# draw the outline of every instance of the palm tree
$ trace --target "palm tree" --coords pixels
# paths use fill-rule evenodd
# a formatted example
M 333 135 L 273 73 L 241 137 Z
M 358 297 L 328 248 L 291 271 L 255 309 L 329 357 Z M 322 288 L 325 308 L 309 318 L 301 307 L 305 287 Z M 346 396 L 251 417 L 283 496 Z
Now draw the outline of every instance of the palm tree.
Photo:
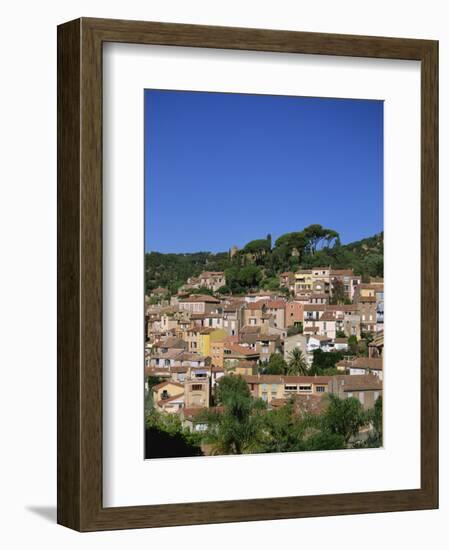
M 288 354 L 287 371 L 287 375 L 308 375 L 309 373 L 307 362 L 302 352 L 299 348 L 295 348 Z

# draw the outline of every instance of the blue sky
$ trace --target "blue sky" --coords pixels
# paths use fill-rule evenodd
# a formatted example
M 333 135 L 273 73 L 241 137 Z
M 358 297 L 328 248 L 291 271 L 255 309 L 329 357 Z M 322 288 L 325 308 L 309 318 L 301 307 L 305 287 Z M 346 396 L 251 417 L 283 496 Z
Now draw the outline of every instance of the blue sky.
M 227 251 L 233 244 L 242 247 L 250 240 L 263 238 L 270 232 L 274 240 L 283 233 L 300 230 L 313 222 L 338 231 L 344 244 L 383 231 L 383 102 L 379 101 L 151 90 L 145 90 L 145 250 L 164 252 Z

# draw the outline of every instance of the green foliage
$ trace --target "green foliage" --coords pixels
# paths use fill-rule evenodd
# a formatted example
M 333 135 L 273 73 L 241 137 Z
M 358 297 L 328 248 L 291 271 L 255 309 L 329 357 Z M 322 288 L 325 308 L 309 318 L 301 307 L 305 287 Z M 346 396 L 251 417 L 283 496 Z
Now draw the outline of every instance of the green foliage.
M 301 323 L 298 324 L 293 326 L 288 327 L 287 332 L 287 336 L 291 336 L 304 333 L 303 332 L 303 324 Z
M 165 254 L 154 252 L 145 254 L 145 289 L 147 293 L 159 286 L 167 288 L 170 294 L 176 293 L 180 286 L 186 283 L 188 277 L 197 276 L 203 271 L 226 271 L 227 283 L 224 293 L 240 294 L 252 289 L 256 290 L 261 287 L 276 290 L 273 279 L 282 271 L 296 271 L 299 267 L 310 268 L 319 265 L 325 265 L 335 269 L 351 268 L 365 280 L 371 276 L 383 276 L 383 233 L 345 245 L 341 245 L 338 232 L 314 223 L 300 231 L 287 233 L 279 237 L 272 248 L 271 235 L 267 235 L 267 239 L 258 239 L 250 242 L 232 258 L 227 251 L 215 254 L 208 252 L 200 252 L 188 254 Z M 337 290 L 336 302 L 346 303 Z
M 324 374 L 324 371 L 328 369 L 334 369 L 337 362 L 341 361 L 344 358 L 345 354 L 343 351 L 337 351 L 325 352 L 321 349 L 313 350 L 313 360 L 311 369 L 311 373 L 317 375 Z
M 256 263 L 260 263 L 264 255 L 268 254 L 271 250 L 271 240 L 265 239 L 257 239 L 259 240 L 254 240 L 246 244 L 244 248 L 243 247 L 243 252 L 247 254 L 251 254 Z
M 305 375 L 309 374 L 308 365 L 304 356 L 300 349 L 295 347 L 288 355 L 287 372 L 288 375 Z
M 324 430 L 312 434 L 311 436 L 305 439 L 304 446 L 304 450 L 308 451 L 327 450 L 335 450 L 342 449 L 346 448 L 345 443 L 344 437 L 342 435 Z
M 373 429 L 372 433 L 369 436 L 364 446 L 367 447 L 381 447 L 383 443 L 383 409 L 382 396 L 379 396 L 376 401 L 373 409 L 369 410 L 367 414 L 368 418 L 372 425 Z
M 250 399 L 250 392 L 247 384 L 243 378 L 239 375 L 232 375 L 220 378 L 217 384 L 216 394 L 216 398 L 219 405 L 229 405 L 232 400 L 239 399 Z
M 274 353 L 270 355 L 268 362 L 265 363 L 262 370 L 263 374 L 276 375 L 282 375 L 286 374 L 287 370 L 287 364 L 282 355 L 278 353 Z
M 330 393 L 329 398 L 330 402 L 323 417 L 323 422 L 325 427 L 330 433 L 340 435 L 344 440 L 345 445 L 347 445 L 351 437 L 355 437 L 358 433 L 361 427 L 367 423 L 368 419 L 358 399 L 352 397 L 345 399 L 341 399 Z
M 224 376 L 218 381 L 217 396 L 218 403 L 223 406 L 224 410 L 219 412 L 206 410 L 201 417 L 208 423 L 208 429 L 204 437 L 204 441 L 213 447 L 213 454 L 239 454 L 251 452 L 257 448 L 262 432 L 262 412 L 267 406 L 260 400 L 255 400 L 251 397 L 248 386 L 241 376 Z
M 185 441 L 188 445 L 199 446 L 201 443 L 201 434 L 192 432 L 186 428 L 182 428 L 182 423 L 178 414 L 171 414 L 161 413 L 153 409 L 146 413 L 145 420 L 146 428 L 153 429 L 163 432 L 172 437 L 176 437 Z
M 233 266 L 225 270 L 225 274 L 227 283 L 227 286 L 233 294 L 241 294 L 241 293 L 253 290 L 257 290 L 262 279 L 262 272 L 260 268 L 255 265 L 250 264 L 250 265 L 243 267 Z

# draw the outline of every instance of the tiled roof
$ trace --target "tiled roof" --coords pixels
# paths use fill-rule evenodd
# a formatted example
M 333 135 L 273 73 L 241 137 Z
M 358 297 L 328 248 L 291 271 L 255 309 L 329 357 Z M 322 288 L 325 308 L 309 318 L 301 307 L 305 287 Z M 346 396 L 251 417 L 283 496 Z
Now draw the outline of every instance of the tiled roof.
M 379 377 L 371 374 L 365 374 L 363 375 L 335 375 L 335 380 L 343 390 L 344 392 L 359 391 L 377 391 L 382 390 L 382 382 Z
M 309 384 L 328 384 L 331 379 L 331 376 L 304 376 L 282 375 L 243 375 L 243 377 L 247 383 L 258 384 L 302 384 L 300 383 Z

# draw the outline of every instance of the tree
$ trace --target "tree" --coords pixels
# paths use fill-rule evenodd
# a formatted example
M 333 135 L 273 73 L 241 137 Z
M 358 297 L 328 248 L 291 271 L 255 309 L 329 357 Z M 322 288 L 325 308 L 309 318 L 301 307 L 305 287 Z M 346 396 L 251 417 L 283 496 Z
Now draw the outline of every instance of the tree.
M 263 374 L 278 375 L 282 375 L 286 374 L 287 370 L 287 364 L 282 355 L 278 353 L 270 354 L 270 357 L 268 361 L 265 365 L 263 369 Z
M 369 436 L 365 446 L 368 447 L 378 447 L 382 446 L 383 442 L 383 411 L 382 396 L 379 396 L 376 400 L 374 408 L 368 411 L 368 418 L 371 423 L 373 428 L 373 432 Z
M 352 355 L 357 355 L 359 351 L 358 343 L 357 338 L 355 335 L 351 335 L 348 339 L 348 344 L 349 350 Z
M 241 376 L 223 376 L 218 383 L 217 394 L 217 400 L 223 409 L 212 411 L 208 409 L 201 415 L 201 419 L 207 422 L 208 428 L 203 440 L 211 446 L 213 454 L 239 454 L 251 452 L 256 448 L 263 435 L 261 414 L 266 408 L 265 403 L 260 400 L 254 400 L 251 396 L 247 384 Z
M 329 394 L 329 405 L 326 410 L 323 418 L 324 426 L 330 433 L 340 435 L 344 440 L 346 447 L 351 438 L 357 435 L 361 427 L 367 423 L 367 416 L 364 412 L 361 404 L 358 399 L 352 397 L 344 399 L 341 399 L 333 394 Z
M 339 279 L 335 279 L 332 284 L 332 291 L 331 304 L 344 304 L 347 300 L 346 292 L 345 291 L 343 282 Z
M 308 365 L 304 356 L 302 352 L 299 348 L 295 347 L 288 355 L 287 372 L 288 375 L 305 375 L 309 374 L 308 369 Z
M 231 375 L 220 378 L 217 384 L 216 394 L 216 398 L 219 405 L 226 405 L 234 399 L 239 398 L 246 399 L 250 397 L 250 392 L 246 381 L 239 375 Z
M 344 353 L 341 351 L 337 351 L 325 352 L 321 349 L 313 350 L 313 360 L 311 370 L 311 374 L 322 374 L 322 371 L 326 369 L 334 369 L 337 362 L 341 361 L 344 357 Z

